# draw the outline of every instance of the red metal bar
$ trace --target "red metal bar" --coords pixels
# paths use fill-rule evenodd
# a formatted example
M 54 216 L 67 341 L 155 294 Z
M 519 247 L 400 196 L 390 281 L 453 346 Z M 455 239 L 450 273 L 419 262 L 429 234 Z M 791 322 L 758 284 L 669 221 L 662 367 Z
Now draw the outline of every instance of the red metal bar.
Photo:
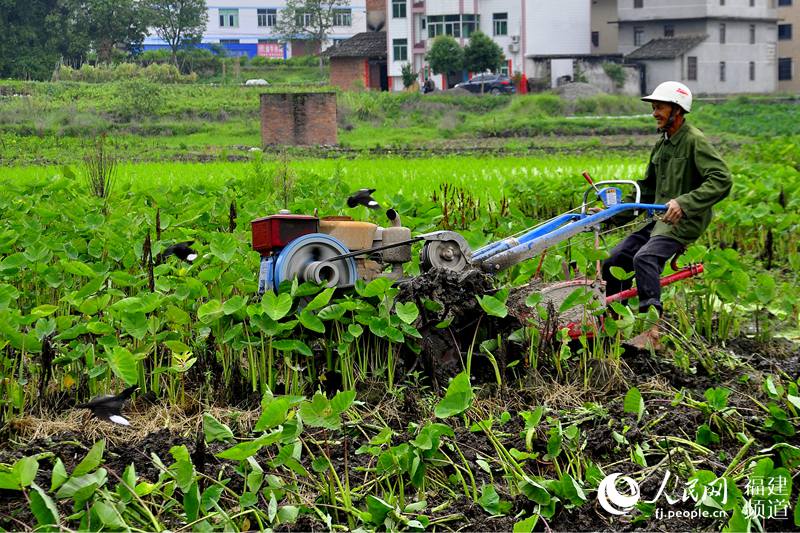
M 690 265 L 675 273 L 660 279 L 660 285 L 663 287 L 684 279 L 695 276 L 702 273 L 704 269 L 703 264 L 697 264 L 695 265 Z M 628 299 L 638 295 L 638 291 L 637 288 L 632 288 L 606 297 L 606 303 Z

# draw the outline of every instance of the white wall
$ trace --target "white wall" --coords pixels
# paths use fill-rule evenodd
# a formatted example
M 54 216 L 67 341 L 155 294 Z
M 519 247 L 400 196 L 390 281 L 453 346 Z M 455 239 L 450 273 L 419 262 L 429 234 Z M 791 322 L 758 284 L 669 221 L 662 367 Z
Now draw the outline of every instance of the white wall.
M 239 39 L 241 43 L 257 43 L 259 39 L 267 39 L 275 37 L 271 27 L 259 27 L 257 19 L 257 9 L 272 8 L 278 9 L 278 17 L 280 17 L 280 10 L 285 6 L 285 2 L 274 0 L 213 0 L 208 5 L 208 12 L 209 16 L 206 30 L 203 36 L 203 42 L 217 42 L 221 39 Z M 365 0 L 351 0 L 350 5 L 352 24 L 348 27 L 333 27 L 330 32 L 331 39 L 344 39 L 366 30 L 366 7 Z M 239 27 L 219 27 L 219 9 L 239 9 Z
M 525 55 L 572 54 L 591 54 L 591 23 L 590 0 L 537 0 L 533 2 L 527 2 L 525 9 Z

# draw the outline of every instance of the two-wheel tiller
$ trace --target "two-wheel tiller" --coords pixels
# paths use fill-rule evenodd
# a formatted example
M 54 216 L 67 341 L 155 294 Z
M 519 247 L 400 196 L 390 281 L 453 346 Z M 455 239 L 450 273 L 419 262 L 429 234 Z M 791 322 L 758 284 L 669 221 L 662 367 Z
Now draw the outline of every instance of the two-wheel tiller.
M 538 255 L 550 248 L 582 232 L 598 231 L 601 223 L 623 212 L 643 211 L 650 217 L 667 209 L 666 205 L 641 203 L 641 192 L 637 182 L 628 180 L 609 180 L 595 183 L 584 173 L 591 186 L 584 194 L 582 206 L 577 210 L 562 214 L 517 235 L 494 242 L 472 251 L 462 235 L 453 231 L 437 231 L 412 237 L 410 229 L 402 226 L 399 215 L 393 210 L 386 211 L 391 225 L 384 227 L 343 217 L 319 218 L 315 216 L 289 214 L 285 212 L 252 221 L 252 245 L 261 255 L 259 278 L 259 292 L 278 291 L 282 281 L 296 279 L 341 288 L 353 286 L 358 279 L 368 282 L 380 276 L 398 280 L 402 277 L 403 264 L 411 260 L 411 246 L 421 240 L 420 266 L 423 273 L 437 268 L 460 272 L 470 269 L 479 269 L 488 273 L 497 273 Z M 577 288 L 584 286 L 601 306 L 612 301 L 630 298 L 636 295 L 636 288 L 606 297 L 600 280 L 575 279 L 537 287 L 544 301 L 550 300 L 556 307 Z M 673 265 L 677 272 L 661 279 L 662 286 L 702 273 L 702 264 L 692 265 L 679 270 Z M 612 185 L 631 185 L 635 190 L 635 202 L 623 202 L 621 189 Z M 590 213 L 587 209 L 587 201 L 592 191 L 605 207 L 598 212 Z M 566 325 L 575 327 L 581 320 L 579 316 L 563 316 Z

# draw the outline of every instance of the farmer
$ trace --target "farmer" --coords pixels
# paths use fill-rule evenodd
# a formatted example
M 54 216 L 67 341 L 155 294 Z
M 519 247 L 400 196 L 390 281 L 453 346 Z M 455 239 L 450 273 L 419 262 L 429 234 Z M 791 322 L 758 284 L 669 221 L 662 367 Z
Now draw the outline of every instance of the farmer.
M 606 293 L 611 295 L 631 287 L 631 281 L 619 281 L 610 272 L 611 267 L 616 266 L 628 271 L 634 270 L 638 291 L 640 312 L 647 312 L 652 305 L 662 315 L 660 276 L 667 260 L 672 256 L 680 253 L 703 233 L 712 218 L 712 206 L 726 197 L 730 192 L 732 181 L 728 167 L 700 130 L 685 122 L 685 115 L 691 111 L 692 97 L 689 88 L 679 82 L 667 81 L 657 86 L 653 93 L 641 99 L 652 104 L 652 115 L 656 120 L 660 136 L 652 151 L 644 179 L 639 181 L 642 194 L 640 202 L 666 204 L 667 210 L 660 219 L 646 223 L 626 238 L 610 252 L 610 257 L 603 263 L 602 274 L 606 284 Z M 659 349 L 659 327 L 658 323 L 631 340 L 630 344 L 641 349 L 648 347 Z M 621 224 L 634 218 L 631 213 L 627 218 L 619 215 L 613 219 L 613 224 Z

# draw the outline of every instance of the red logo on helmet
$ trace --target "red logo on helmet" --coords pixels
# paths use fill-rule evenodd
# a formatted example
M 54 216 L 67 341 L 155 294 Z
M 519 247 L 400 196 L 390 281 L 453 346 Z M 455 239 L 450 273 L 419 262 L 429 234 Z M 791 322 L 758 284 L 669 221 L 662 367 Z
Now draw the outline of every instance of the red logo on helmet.
M 685 90 L 681 88 L 677 88 L 676 91 L 677 92 L 685 96 L 689 96 L 689 93 Z

